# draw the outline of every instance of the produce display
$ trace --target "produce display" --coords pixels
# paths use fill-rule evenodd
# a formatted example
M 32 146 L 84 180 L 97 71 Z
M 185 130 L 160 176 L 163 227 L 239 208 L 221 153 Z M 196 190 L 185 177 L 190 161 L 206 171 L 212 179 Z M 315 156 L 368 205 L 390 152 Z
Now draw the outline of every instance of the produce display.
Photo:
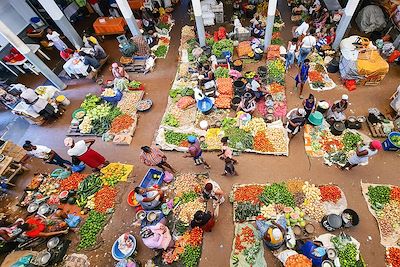
M 311 89 L 314 90 L 321 91 L 326 90 L 330 90 L 336 87 L 336 85 L 331 78 L 330 78 L 326 69 L 323 65 L 323 62 L 311 62 L 310 64 L 310 68 L 308 78 L 309 84 Z M 314 60 L 319 61 L 321 56 L 317 55 Z M 311 59 L 315 58 L 312 55 Z
M 106 220 L 106 215 L 98 212 L 96 211 L 90 211 L 87 219 L 83 225 L 79 228 L 80 240 L 77 249 L 78 251 L 83 249 L 87 249 L 92 247 L 97 244 L 97 239 L 99 234 L 103 228 Z
M 77 173 L 73 173 L 67 178 L 60 181 L 60 191 L 66 191 L 73 190 L 77 190 L 80 182 L 81 182 L 88 176 L 85 174 Z
M 311 220 L 320 222 L 322 217 L 333 211 L 342 212 L 347 206 L 347 202 L 343 193 L 336 185 L 325 185 L 317 186 L 306 181 L 298 179 L 289 179 L 288 181 L 264 185 L 258 184 L 234 185 L 230 195 L 230 200 L 233 204 L 234 220 L 237 222 L 257 220 L 257 218 L 274 219 L 280 214 L 285 216 L 287 225 L 292 226 L 297 225 L 304 228 L 307 222 L 305 216 Z
M 77 192 L 78 198 L 76 202 L 79 207 L 84 207 L 87 203 L 89 199 L 93 198 L 94 194 L 102 188 L 103 183 L 99 175 L 97 174 L 92 174 L 88 176 L 79 184 Z
M 285 82 L 285 66 L 282 60 L 276 59 L 278 60 L 273 60 L 268 62 L 267 64 L 268 74 L 268 82 L 271 83 L 275 83 L 282 84 L 282 86 Z
M 131 91 L 127 92 L 124 92 L 122 98 L 118 103 L 117 106 L 121 111 L 122 113 L 130 115 L 136 112 L 136 103 L 140 101 L 142 99 L 143 95 L 143 91 Z
M 395 145 L 398 147 L 400 147 L 400 136 L 394 135 L 393 134 L 390 138 L 390 141 Z
M 99 171 L 102 173 L 101 179 L 106 186 L 108 185 L 112 187 L 116 185 L 119 181 L 127 181 L 127 179 L 130 174 L 133 170 L 133 165 L 118 163 L 111 163 Z
M 348 236 L 344 234 L 340 234 L 342 235 L 331 237 L 331 241 L 334 245 L 335 249 L 339 252 L 338 253 L 337 257 L 339 258 L 340 266 L 347 267 L 356 267 L 360 266 L 361 267 L 365 266 L 365 263 L 363 261 L 358 248 L 355 242 L 359 243 L 351 237 Z
M 361 182 L 362 192 L 367 203 L 369 210 L 376 219 L 379 227 L 381 238 L 381 244 L 386 247 L 396 246 L 400 237 L 400 194 L 400 189 L 398 186 L 377 184 L 370 184 Z
M 215 71 L 214 74 L 215 78 L 219 79 L 220 78 L 229 78 L 229 70 L 226 68 L 222 67 L 218 67 Z
M 301 254 L 297 254 L 295 255 L 289 256 L 285 263 L 285 267 L 311 267 L 312 265 L 312 261 L 305 256 Z
M 223 52 L 230 52 L 231 55 L 233 55 L 233 41 L 228 39 L 224 39 L 214 43 L 212 47 L 212 53 L 218 58 L 224 57 L 223 56 Z
M 96 193 L 94 197 L 94 209 L 99 212 L 105 213 L 110 211 L 110 209 L 113 209 L 115 204 L 115 200 L 118 192 L 117 189 L 107 186 L 105 186 Z
M 400 265 L 400 248 L 396 247 L 390 247 L 386 248 L 386 258 L 385 256 L 387 266 L 390 267 L 399 267 Z
M 132 116 L 125 114 L 123 114 L 118 116 L 112 121 L 111 126 L 109 131 L 115 134 L 120 133 L 127 130 L 131 127 L 134 122 L 134 118 Z
M 235 225 L 235 232 L 231 255 L 230 260 L 230 266 L 250 266 L 267 266 L 264 258 L 264 248 L 262 243 L 262 239 L 260 235 L 258 230 L 256 230 L 254 226 L 248 223 L 239 223 Z

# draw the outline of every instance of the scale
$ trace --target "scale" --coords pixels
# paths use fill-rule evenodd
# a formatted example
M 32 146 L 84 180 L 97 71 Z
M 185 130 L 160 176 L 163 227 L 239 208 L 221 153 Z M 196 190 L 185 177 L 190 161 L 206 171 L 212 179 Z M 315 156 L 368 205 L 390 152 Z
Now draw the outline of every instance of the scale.
M 125 35 L 121 35 L 116 38 L 119 43 L 119 49 L 123 56 L 131 58 L 138 49 L 136 45 L 130 40 L 127 39 Z

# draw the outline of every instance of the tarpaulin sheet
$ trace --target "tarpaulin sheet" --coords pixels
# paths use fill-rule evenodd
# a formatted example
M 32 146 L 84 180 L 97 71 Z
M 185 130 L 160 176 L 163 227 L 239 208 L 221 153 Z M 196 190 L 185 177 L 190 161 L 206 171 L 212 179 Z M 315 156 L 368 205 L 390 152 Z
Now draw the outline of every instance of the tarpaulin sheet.
M 367 79 L 370 76 L 381 75 L 385 75 L 388 73 L 389 69 L 389 65 L 380 55 L 378 51 L 375 50 L 371 52 L 371 57 L 367 60 L 362 60 L 358 59 L 357 62 L 357 67 L 359 76 L 360 75 L 366 76 Z

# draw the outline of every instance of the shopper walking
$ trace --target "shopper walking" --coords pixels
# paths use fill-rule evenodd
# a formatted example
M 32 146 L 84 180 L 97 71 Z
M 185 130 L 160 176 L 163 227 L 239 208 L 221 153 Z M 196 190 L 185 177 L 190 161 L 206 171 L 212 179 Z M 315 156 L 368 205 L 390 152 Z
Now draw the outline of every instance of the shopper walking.
M 100 8 L 98 1 L 99 0 L 88 0 L 89 3 L 93 9 L 100 17 L 104 17 L 104 15 L 101 9 Z
M 155 147 L 154 147 L 145 146 L 141 147 L 142 151 L 140 155 L 140 161 L 143 163 L 147 166 L 156 166 L 160 168 L 164 171 L 165 171 L 165 167 L 169 169 L 172 173 L 175 173 L 175 169 L 169 164 L 167 162 L 167 158 L 163 152 L 159 149 Z
M 76 156 L 80 160 L 90 167 L 97 171 L 109 163 L 106 160 L 102 155 L 91 148 L 95 141 L 94 139 L 81 140 L 76 142 L 70 137 L 64 138 L 64 145 L 69 148 L 67 152 L 69 156 Z
M 374 156 L 379 152 L 377 151 L 382 149 L 382 145 L 380 141 L 376 140 L 373 140 L 367 145 L 361 147 L 357 146 L 357 148 L 355 154 L 354 154 L 348 158 L 348 162 L 344 165 L 346 166 L 341 167 L 342 170 L 348 169 L 349 170 L 358 165 L 363 164 L 367 164 L 370 157 Z
M 71 161 L 66 160 L 61 157 L 53 150 L 45 146 L 41 145 L 33 145 L 31 141 L 27 140 L 24 144 L 22 148 L 29 152 L 28 153 L 28 154 L 34 157 L 41 159 L 45 162 L 49 164 L 57 165 L 63 168 L 70 168 L 65 165 L 73 166 L 72 165 Z
M 293 38 L 292 40 L 288 42 L 286 58 L 286 64 L 285 69 L 287 70 L 292 67 L 293 63 L 294 65 L 295 57 L 295 53 L 297 49 L 297 43 L 298 39 L 297 38 Z
M 301 42 L 300 47 L 298 61 L 299 66 L 301 66 L 306 58 L 311 53 L 313 49 L 316 45 L 316 38 L 312 35 L 315 33 L 315 29 L 311 29 L 308 35 L 306 36 L 305 36 Z
M 299 98 L 302 99 L 303 99 L 303 95 L 302 95 L 304 87 L 304 85 L 306 82 L 308 78 L 309 70 L 310 66 L 309 65 L 310 60 L 309 59 L 305 59 L 303 64 L 300 67 L 299 72 L 296 76 L 295 78 L 296 84 L 296 88 L 300 89 L 299 90 Z
M 194 159 L 195 165 L 199 165 L 204 164 L 204 166 L 206 169 L 210 169 L 210 165 L 203 159 L 202 154 L 203 151 L 202 151 L 199 140 L 194 136 L 188 136 L 189 147 L 188 152 L 188 153 L 183 156 L 184 158 L 191 157 Z

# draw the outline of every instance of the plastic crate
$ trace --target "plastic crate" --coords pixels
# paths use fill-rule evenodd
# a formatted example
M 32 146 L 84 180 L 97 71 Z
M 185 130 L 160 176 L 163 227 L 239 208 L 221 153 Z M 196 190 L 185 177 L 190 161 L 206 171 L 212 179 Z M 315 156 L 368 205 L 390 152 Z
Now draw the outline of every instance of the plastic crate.
M 236 38 L 239 42 L 243 41 L 247 41 L 249 40 L 251 36 L 251 32 L 250 31 L 243 33 L 239 33 L 237 30 L 236 32 Z
M 156 169 L 152 168 L 150 168 L 147 172 L 140 184 L 140 187 L 145 188 L 147 188 L 152 187 L 156 185 L 160 186 L 162 184 L 164 177 L 164 173 Z M 153 175 L 160 175 L 160 178 L 155 179 L 154 180 Z

